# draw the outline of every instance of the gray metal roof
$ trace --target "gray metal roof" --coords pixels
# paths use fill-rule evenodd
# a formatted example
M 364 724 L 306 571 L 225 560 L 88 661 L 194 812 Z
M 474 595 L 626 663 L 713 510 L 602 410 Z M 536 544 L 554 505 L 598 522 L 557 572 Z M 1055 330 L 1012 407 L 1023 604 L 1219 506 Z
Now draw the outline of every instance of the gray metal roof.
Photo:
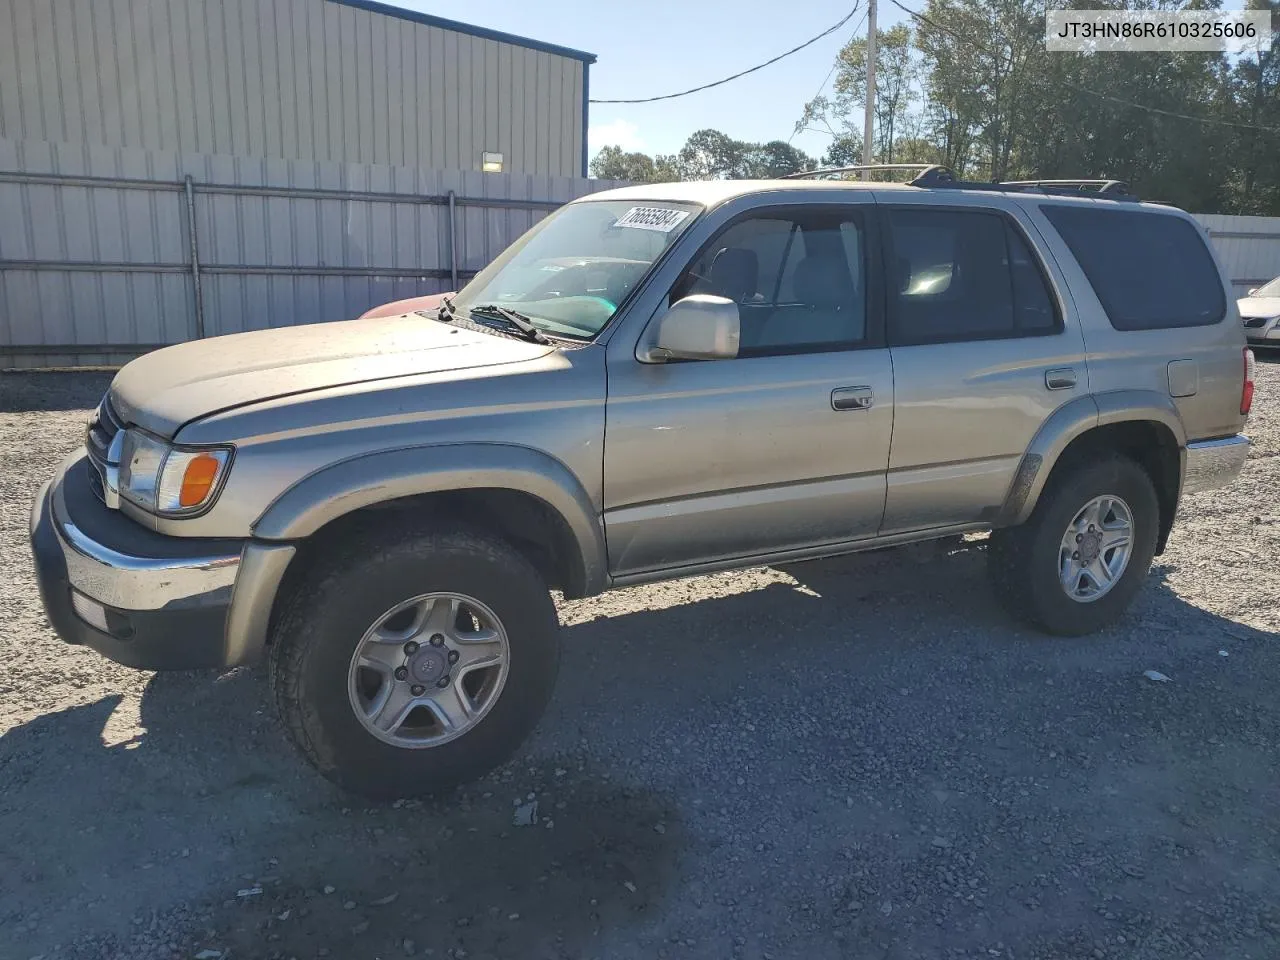
M 594 54 L 533 39 L 460 22 L 372 0 L 329 0 L 329 1 L 375 13 L 448 30 L 468 35 L 523 47 L 581 61 L 587 64 L 597 62 Z

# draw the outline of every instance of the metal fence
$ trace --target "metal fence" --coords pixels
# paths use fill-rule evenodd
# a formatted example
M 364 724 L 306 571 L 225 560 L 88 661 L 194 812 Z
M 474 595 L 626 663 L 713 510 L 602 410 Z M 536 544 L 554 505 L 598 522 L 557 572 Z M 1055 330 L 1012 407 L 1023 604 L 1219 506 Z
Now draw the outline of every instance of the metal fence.
M 206 156 L 186 156 L 0 141 L 0 368 L 117 363 L 163 344 L 245 330 L 354 317 L 373 305 L 405 297 L 456 288 L 549 211 L 580 195 L 616 185 L 608 181 Z
M 376 304 L 456 288 L 549 211 L 577 196 L 618 185 L 607 181 L 364 165 L 172 154 L 0 139 L 0 368 L 116 364 L 157 346 L 243 330 L 351 318 Z M 1280 273 L 1280 219 L 1200 215 L 1239 295 Z

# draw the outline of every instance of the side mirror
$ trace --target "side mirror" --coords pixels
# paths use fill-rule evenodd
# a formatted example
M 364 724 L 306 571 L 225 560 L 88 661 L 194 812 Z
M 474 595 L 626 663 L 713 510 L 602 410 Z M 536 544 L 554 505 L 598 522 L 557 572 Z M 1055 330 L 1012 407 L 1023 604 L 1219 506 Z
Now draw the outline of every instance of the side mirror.
M 1251 288 L 1247 291 L 1247 296 L 1251 297 L 1255 296 L 1259 288 L 1255 287 Z
M 740 337 L 740 319 L 738 306 L 734 301 L 719 296 L 696 294 L 684 298 L 671 305 L 658 321 L 655 347 L 650 352 L 650 360 L 680 359 L 732 359 L 738 356 Z

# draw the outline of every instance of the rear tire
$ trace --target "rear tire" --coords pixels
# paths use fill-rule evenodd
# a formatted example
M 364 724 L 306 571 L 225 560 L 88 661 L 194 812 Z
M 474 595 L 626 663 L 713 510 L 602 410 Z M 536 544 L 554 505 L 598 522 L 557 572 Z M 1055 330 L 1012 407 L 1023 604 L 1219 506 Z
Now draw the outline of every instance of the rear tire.
M 988 545 L 988 566 L 994 590 L 1004 606 L 1014 616 L 1053 635 L 1077 636 L 1095 632 L 1116 622 L 1128 608 L 1145 579 L 1155 552 L 1159 527 L 1159 503 L 1151 478 L 1141 466 L 1126 457 L 1112 456 L 1099 462 L 1083 463 L 1054 472 L 1026 524 L 993 532 Z M 1126 519 L 1129 533 L 1127 552 L 1122 558 L 1108 543 L 1120 543 Z M 1107 578 L 1108 562 L 1115 571 L 1114 578 Z M 1099 509 L 1106 521 L 1095 520 Z M 1066 586 L 1075 574 L 1074 587 Z
M 534 728 L 551 696 L 558 668 L 559 634 L 557 614 L 544 581 L 527 559 L 500 538 L 465 528 L 404 534 L 388 526 L 364 534 L 318 564 L 285 601 L 270 641 L 270 681 L 281 720 L 294 744 L 321 774 L 348 791 L 383 800 L 438 794 L 479 777 L 508 759 Z

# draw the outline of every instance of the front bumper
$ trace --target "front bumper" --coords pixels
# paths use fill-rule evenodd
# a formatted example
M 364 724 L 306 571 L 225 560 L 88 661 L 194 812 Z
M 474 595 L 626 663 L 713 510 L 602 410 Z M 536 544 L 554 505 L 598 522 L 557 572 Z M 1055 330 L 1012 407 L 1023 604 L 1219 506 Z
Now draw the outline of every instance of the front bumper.
M 1280 347 L 1280 316 L 1270 318 L 1245 318 L 1243 321 L 1246 340 L 1250 346 L 1275 347 Z
M 1227 486 L 1236 479 L 1248 457 L 1251 442 L 1243 434 L 1218 439 L 1188 443 L 1186 450 L 1186 462 L 1181 493 L 1196 493 Z
M 126 666 L 159 670 L 233 666 L 255 658 L 264 644 L 271 603 L 294 548 L 245 540 L 178 538 L 150 532 L 117 511 L 107 508 L 92 491 L 86 458 L 82 454 L 69 459 L 38 495 L 32 509 L 30 535 L 41 597 L 50 623 L 65 642 L 87 646 Z

